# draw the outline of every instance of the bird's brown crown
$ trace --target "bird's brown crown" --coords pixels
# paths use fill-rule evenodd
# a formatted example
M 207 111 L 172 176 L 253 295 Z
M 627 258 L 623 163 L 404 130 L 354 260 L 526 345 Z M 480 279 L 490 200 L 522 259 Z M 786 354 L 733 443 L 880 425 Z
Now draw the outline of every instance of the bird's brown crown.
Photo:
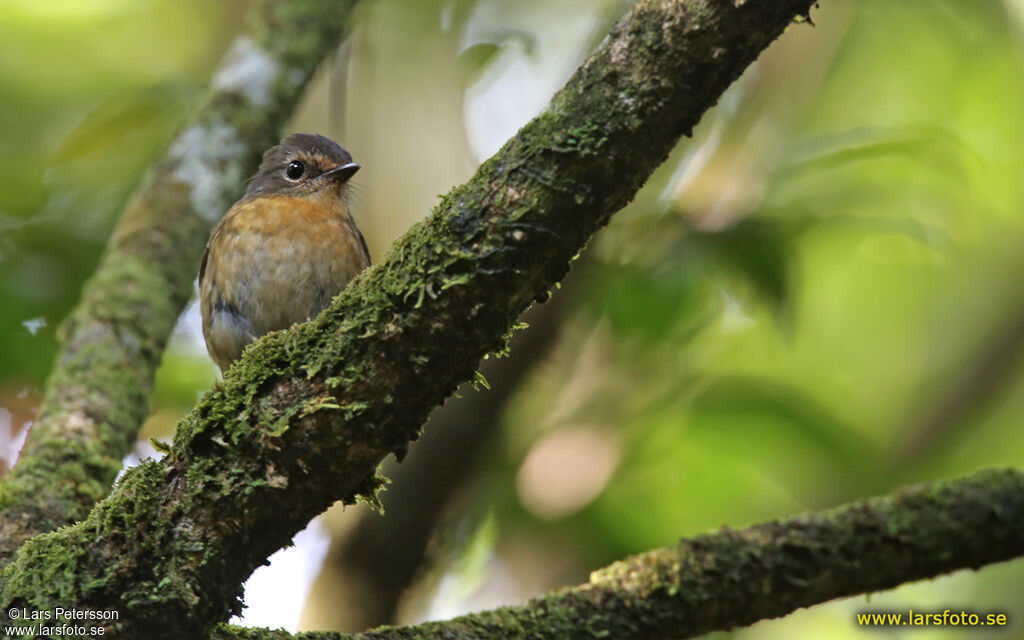
M 268 195 L 305 195 L 332 185 L 343 185 L 360 167 L 352 161 L 350 153 L 336 142 L 322 135 L 303 133 L 296 133 L 288 136 L 279 144 L 267 150 L 264 154 L 259 169 L 250 182 L 244 198 Z

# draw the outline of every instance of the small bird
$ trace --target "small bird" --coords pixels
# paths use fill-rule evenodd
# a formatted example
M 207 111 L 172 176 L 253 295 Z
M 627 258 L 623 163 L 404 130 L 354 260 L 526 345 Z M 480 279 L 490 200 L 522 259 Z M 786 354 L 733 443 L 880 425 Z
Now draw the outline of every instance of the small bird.
M 240 356 L 245 346 L 262 335 L 314 317 L 371 261 L 367 246 L 350 213 L 348 180 L 361 168 L 341 145 L 321 135 L 296 133 L 265 152 L 259 168 L 242 199 L 232 206 L 212 232 L 200 265 L 199 286 L 203 332 L 209 354 L 223 372 Z

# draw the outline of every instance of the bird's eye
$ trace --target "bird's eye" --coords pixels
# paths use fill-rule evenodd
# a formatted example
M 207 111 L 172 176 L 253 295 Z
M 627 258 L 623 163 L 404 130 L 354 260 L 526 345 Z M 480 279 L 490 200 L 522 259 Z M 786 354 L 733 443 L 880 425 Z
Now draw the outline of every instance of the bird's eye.
M 305 166 L 302 162 L 294 161 L 287 166 L 286 175 L 290 180 L 297 180 L 302 177 L 305 171 Z

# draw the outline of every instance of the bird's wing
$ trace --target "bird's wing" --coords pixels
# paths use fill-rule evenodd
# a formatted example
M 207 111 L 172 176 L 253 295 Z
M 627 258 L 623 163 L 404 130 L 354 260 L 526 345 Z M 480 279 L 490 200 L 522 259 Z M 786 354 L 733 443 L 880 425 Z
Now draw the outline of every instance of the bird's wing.
M 366 259 L 367 266 L 371 266 L 372 262 L 367 244 L 363 235 L 355 225 L 352 225 L 358 238 L 365 255 Z
M 202 257 L 201 262 L 199 273 L 199 283 L 201 287 L 205 273 L 209 255 L 210 251 L 210 247 L 208 243 L 205 249 Z

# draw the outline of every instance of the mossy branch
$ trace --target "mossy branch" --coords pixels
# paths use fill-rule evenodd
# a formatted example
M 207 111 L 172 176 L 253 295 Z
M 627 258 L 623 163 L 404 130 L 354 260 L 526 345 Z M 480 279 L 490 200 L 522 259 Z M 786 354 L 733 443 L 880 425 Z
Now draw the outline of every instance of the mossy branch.
M 263 150 L 277 141 L 278 134 L 319 62 L 339 44 L 354 1 L 302 0 L 285 3 L 263 0 L 254 4 L 247 18 L 247 29 L 235 41 L 215 75 L 207 99 L 188 122 L 127 205 L 98 268 L 85 287 L 80 304 L 61 328 L 62 347 L 48 381 L 43 403 L 15 469 L 0 482 L 0 566 L 7 561 L 26 538 L 83 519 L 98 500 L 106 496 L 147 412 L 155 371 L 167 339 L 181 310 L 190 298 L 199 258 L 211 227 L 241 191 L 244 178 L 252 172 Z
M 319 633 L 290 634 L 281 631 L 220 626 L 211 636 L 216 640 L 409 640 L 443 638 L 450 640 L 549 640 L 612 638 L 619 640 L 683 639 L 750 624 L 833 599 L 892 588 L 902 583 L 965 568 L 973 568 L 1024 555 L 1024 474 L 1017 470 L 988 470 L 963 479 L 913 486 L 886 497 L 853 502 L 835 509 L 761 524 L 739 531 L 726 529 L 618 562 L 592 574 L 589 583 L 549 594 L 521 605 L 402 628 L 387 627 L 361 634 Z
M 313 626 L 350 631 L 358 631 L 394 622 L 402 597 L 417 576 L 430 571 L 424 564 L 440 560 L 426 549 L 452 499 L 472 477 L 472 472 L 481 462 L 480 451 L 498 436 L 507 402 L 556 342 L 566 308 L 567 295 L 587 270 L 579 260 L 556 297 L 542 305 L 532 307 L 521 317 L 530 328 L 512 336 L 509 357 L 486 359 L 479 369 L 488 381 L 488 389 L 475 391 L 463 384 L 457 402 L 447 403 L 430 414 L 424 433 L 405 462 L 383 467 L 392 482 L 382 497 L 386 518 L 364 510 L 351 530 L 331 543 L 318 580 L 329 575 L 320 594 L 315 582 L 307 600 L 320 603 L 333 601 L 343 591 L 348 607 L 312 606 L 322 621 Z
M 27 541 L 0 575 L 0 612 L 16 605 L 39 610 L 68 605 L 120 611 L 120 621 L 109 630 L 121 637 L 176 638 L 197 636 L 237 610 L 241 582 L 317 514 L 337 500 L 374 495 L 380 483 L 373 474 L 382 457 L 413 439 L 430 410 L 473 374 L 483 354 L 500 349 L 513 322 L 534 299 L 544 299 L 590 236 L 632 198 L 641 185 L 735 78 L 799 15 L 807 14 L 814 0 L 641 0 L 536 119 L 529 123 L 466 183 L 445 196 L 430 218 L 398 240 L 383 261 L 357 278 L 317 320 L 260 339 L 179 425 L 171 452 L 161 462 L 148 461 L 128 471 L 115 490 L 80 523 Z

